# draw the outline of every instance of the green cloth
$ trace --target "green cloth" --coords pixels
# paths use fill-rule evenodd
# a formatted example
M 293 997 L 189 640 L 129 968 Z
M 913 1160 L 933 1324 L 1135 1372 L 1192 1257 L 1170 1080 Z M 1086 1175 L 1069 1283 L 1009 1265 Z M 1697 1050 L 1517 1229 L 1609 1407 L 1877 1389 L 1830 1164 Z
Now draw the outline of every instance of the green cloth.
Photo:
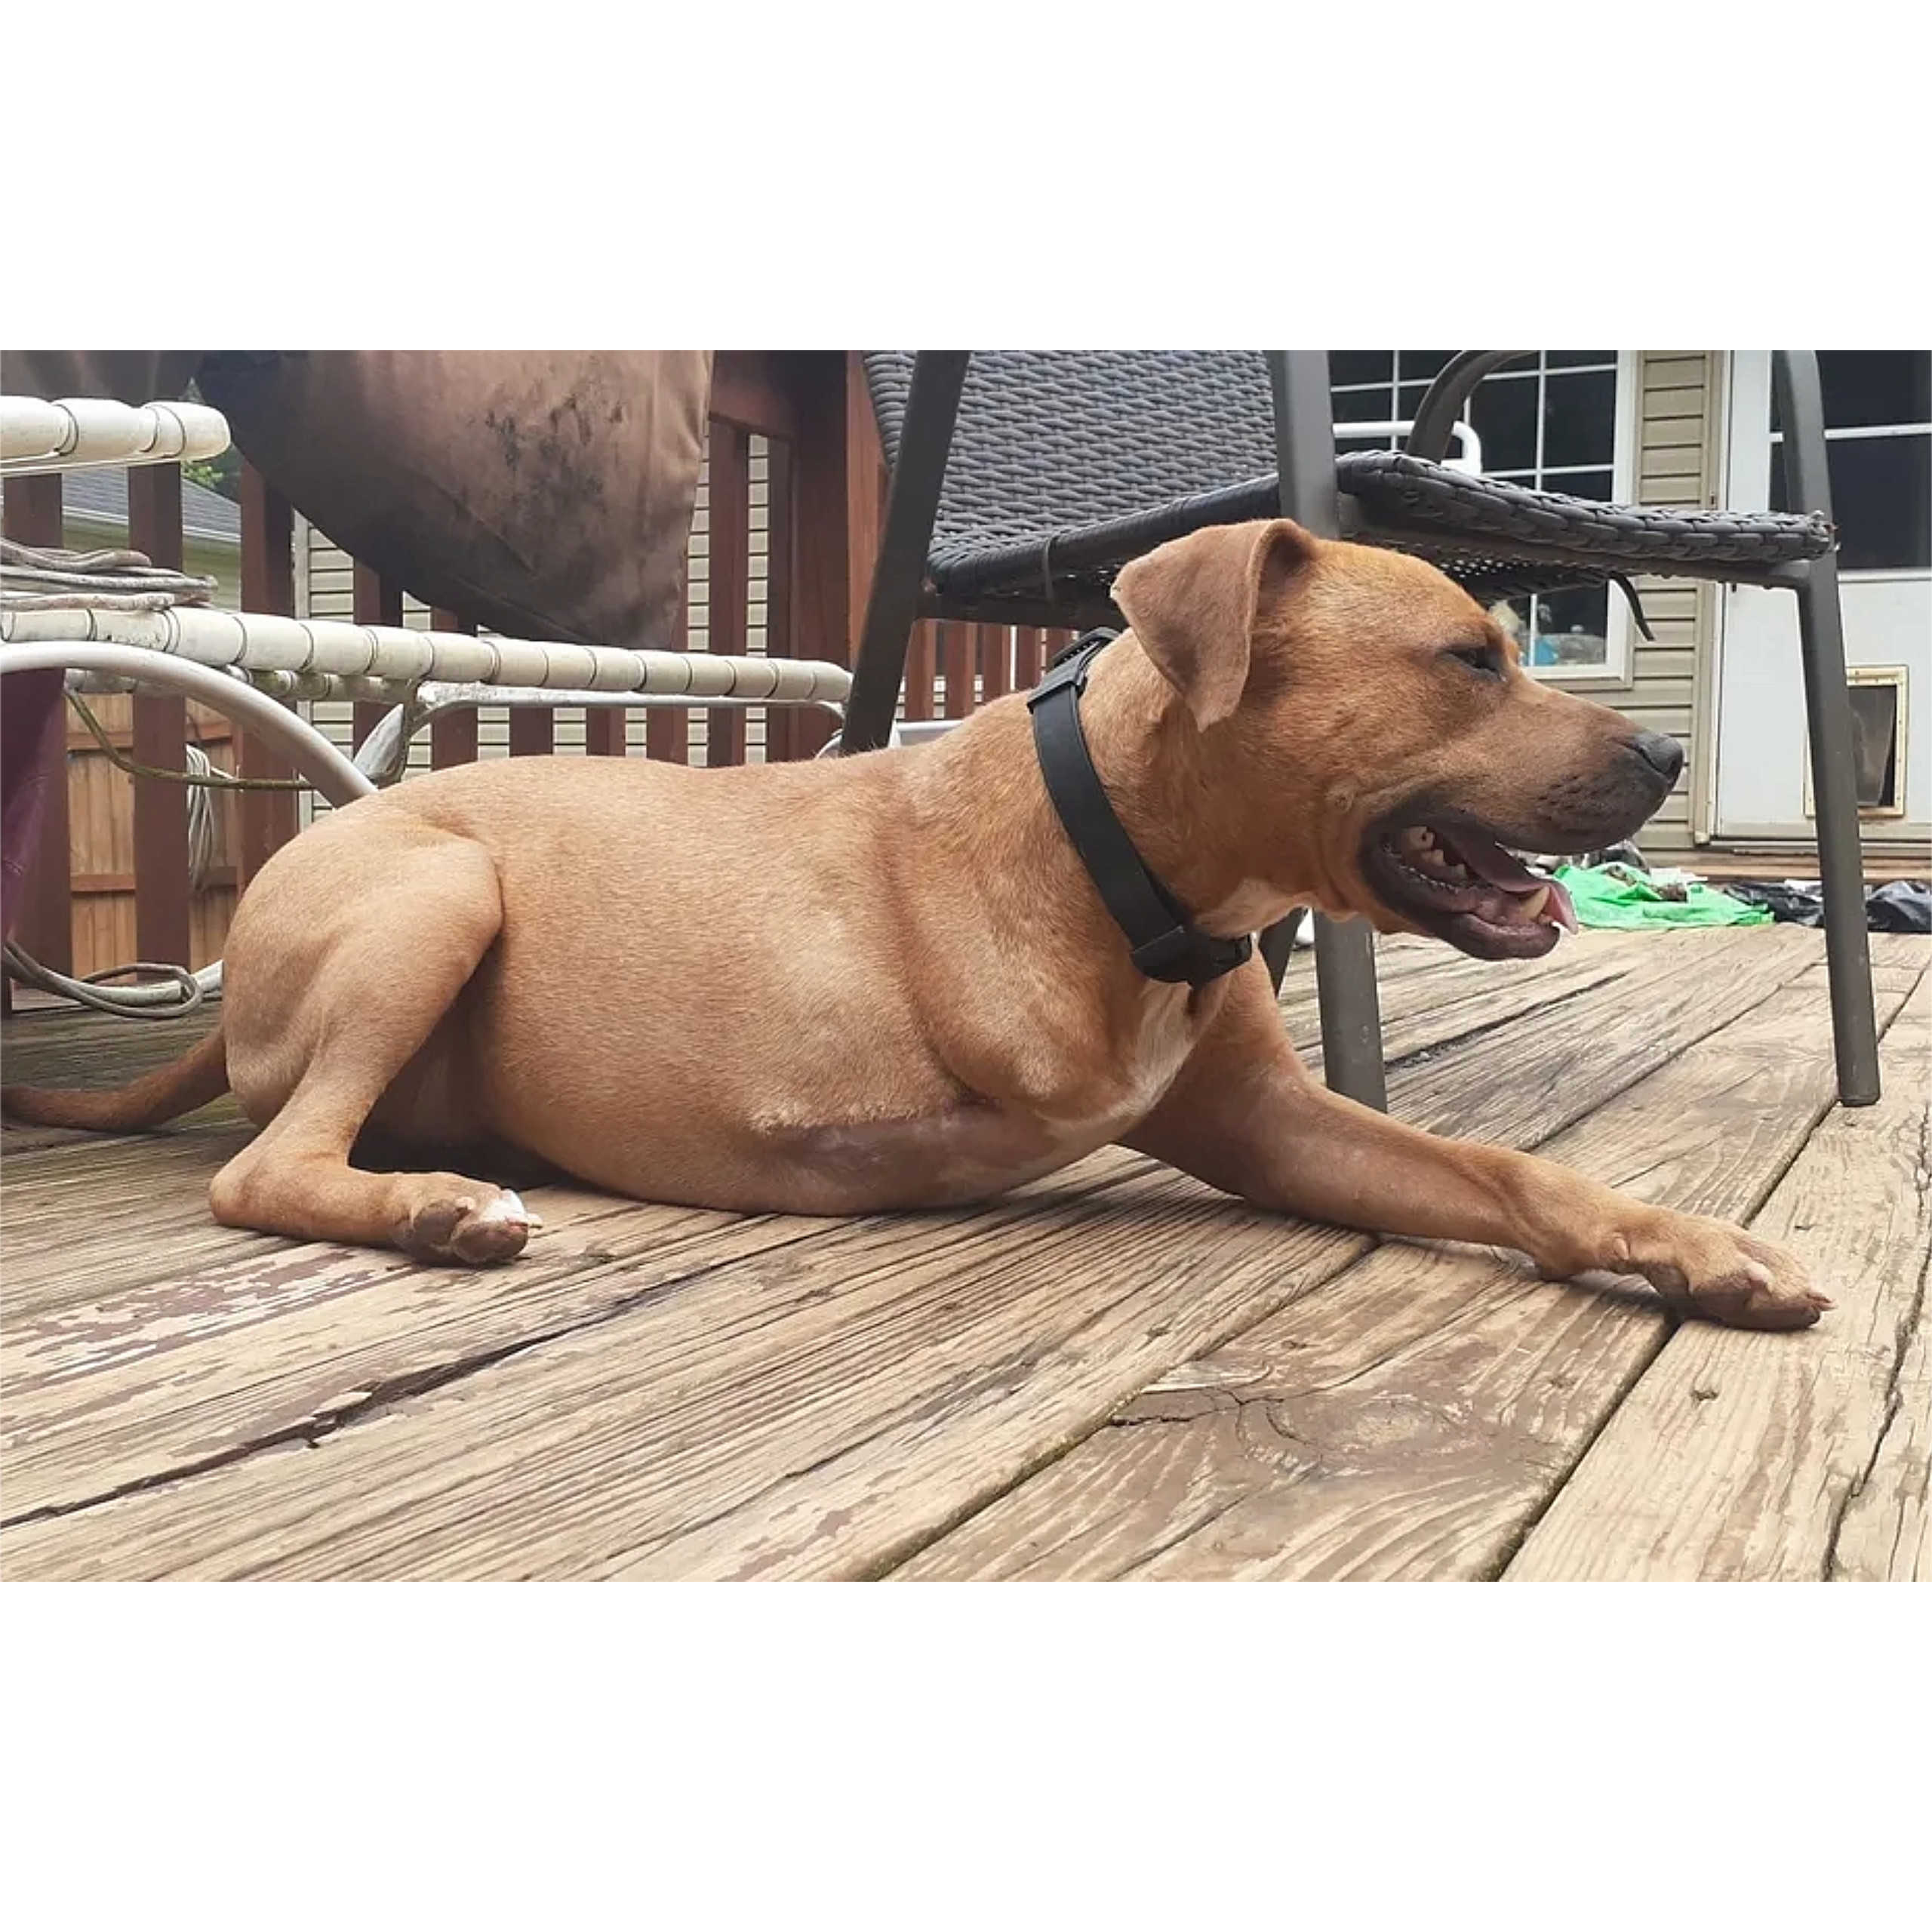
M 1555 875 L 1570 894 L 1580 924 L 1585 928 L 1638 929 L 1651 925 L 1714 926 L 1755 925 L 1772 922 L 1769 909 L 1744 902 L 1681 872 L 1668 870 L 1650 875 L 1625 866 L 1613 865 L 1588 869 L 1568 866 L 1558 868 Z

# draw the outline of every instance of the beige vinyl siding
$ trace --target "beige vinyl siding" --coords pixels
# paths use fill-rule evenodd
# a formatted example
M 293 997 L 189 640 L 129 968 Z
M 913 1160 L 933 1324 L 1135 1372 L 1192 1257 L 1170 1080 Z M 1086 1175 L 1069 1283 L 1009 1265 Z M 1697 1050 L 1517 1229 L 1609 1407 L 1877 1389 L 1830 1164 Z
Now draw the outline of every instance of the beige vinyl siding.
M 306 519 L 297 519 L 297 614 L 348 621 L 352 616 L 352 559 Z M 768 550 L 768 467 L 764 438 L 752 437 L 749 451 L 748 603 L 746 649 L 753 655 L 765 651 Z M 700 471 L 690 538 L 687 615 L 688 648 L 703 651 L 709 646 L 709 507 L 707 462 Z M 303 707 L 317 728 L 346 751 L 351 744 L 352 710 L 347 703 L 317 702 Z M 508 755 L 509 712 L 500 706 L 478 710 L 479 757 Z M 584 754 L 585 712 L 580 708 L 559 708 L 555 714 L 554 746 L 559 755 Z M 761 763 L 765 753 L 765 713 L 757 709 L 746 715 L 747 761 Z M 645 755 L 647 713 L 640 707 L 627 713 L 627 748 L 632 755 Z M 702 712 L 687 713 L 691 762 L 703 763 L 705 729 Z M 426 731 L 412 744 L 409 770 L 411 775 L 429 769 L 429 740 Z M 429 612 L 417 599 L 405 593 L 403 621 L 411 628 L 426 628 Z
M 1685 862 L 1693 854 L 1691 800 L 1703 756 L 1700 666 L 1715 623 L 1715 586 L 1678 580 L 1643 578 L 1636 585 L 1656 641 L 1650 643 L 1633 631 L 1631 687 L 1605 696 L 1635 723 L 1680 739 L 1690 754 L 1693 768 L 1640 838 L 1646 855 L 1661 863 Z M 1715 507 L 1718 495 L 1720 357 L 1714 352 L 1651 351 L 1638 357 L 1636 494 L 1638 503 L 1655 506 Z

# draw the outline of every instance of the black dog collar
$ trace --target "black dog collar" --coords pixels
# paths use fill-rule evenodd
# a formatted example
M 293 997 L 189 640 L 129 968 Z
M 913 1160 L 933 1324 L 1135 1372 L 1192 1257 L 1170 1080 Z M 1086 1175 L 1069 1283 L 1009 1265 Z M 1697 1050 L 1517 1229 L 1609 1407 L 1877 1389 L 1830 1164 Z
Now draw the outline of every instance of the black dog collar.
M 1127 938 L 1134 966 L 1149 979 L 1201 987 L 1244 964 L 1252 954 L 1251 937 L 1220 938 L 1201 930 L 1144 863 L 1110 804 L 1090 755 L 1079 720 L 1078 706 L 1094 659 L 1119 633 L 1104 629 L 1087 632 L 1059 654 L 1029 699 L 1035 749 L 1044 782 L 1060 820 L 1108 911 Z

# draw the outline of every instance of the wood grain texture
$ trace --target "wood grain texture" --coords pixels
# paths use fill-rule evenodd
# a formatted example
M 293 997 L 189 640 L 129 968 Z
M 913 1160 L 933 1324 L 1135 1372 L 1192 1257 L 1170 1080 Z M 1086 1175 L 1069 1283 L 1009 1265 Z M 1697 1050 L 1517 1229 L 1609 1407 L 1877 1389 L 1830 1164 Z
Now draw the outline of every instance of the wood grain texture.
M 430 761 L 432 769 L 441 770 L 476 760 L 479 737 L 477 712 L 472 707 L 441 712 L 431 721 L 429 729 Z M 454 610 L 438 606 L 431 611 L 430 624 L 435 630 L 475 635 L 478 626 Z
M 1589 1425 L 1593 1392 L 1555 1380 L 1593 1363 L 1597 1336 L 1641 1328 L 1647 1360 L 1661 1331 L 1647 1304 L 1550 1288 L 1481 1255 L 1369 1244 L 1363 1237 L 1262 1217 L 1116 1151 L 978 1214 L 822 1224 L 691 1217 L 559 1189 L 539 1200 L 552 1227 L 512 1274 L 473 1275 L 214 1229 L 201 1198 L 217 1137 L 246 1131 L 215 1113 L 178 1134 L 66 1147 L 5 1137 L 0 1430 L 6 1513 L 57 1509 L 0 1535 L 8 1575 L 854 1575 L 878 1574 L 962 1518 L 971 1531 L 1091 1452 L 1090 1431 L 1131 1445 L 1097 1522 L 1111 1531 L 1149 1484 L 1170 1499 L 1165 1532 L 1109 1561 L 1149 1574 L 1218 1574 L 1215 1528 L 1241 1534 L 1239 1505 L 1173 1462 L 1176 1414 L 1221 1432 L 1215 1467 L 1278 1434 L 1272 1413 L 1222 1380 L 1291 1318 L 1319 1363 L 1355 1359 L 1363 1381 L 1309 1390 L 1299 1433 L 1383 1446 L 1430 1437 L 1437 1537 L 1506 1534 L 1456 1458 L 1494 1447 L 1542 1503 L 1569 1463 L 1550 1449 Z M 1394 1084 L 1400 1111 L 1435 1128 L 1534 1143 L 1617 1113 L 1639 1186 L 1737 1186 L 1723 1173 L 1762 1168 L 1761 1146 L 1733 1124 L 1746 1099 L 1801 1141 L 1810 1114 L 1778 1080 L 1829 1081 L 1823 995 L 1805 977 L 1822 952 L 1817 934 L 1786 931 L 1595 937 L 1495 988 L 1510 1000 L 1537 985 L 1540 1000 L 1469 1031 L 1483 989 L 1440 949 L 1386 945 L 1385 1008 L 1416 1044 Z M 90 1034 L 174 1033 L 152 1058 L 176 1054 L 186 1030 L 30 1017 L 7 1029 L 8 1063 L 109 1057 Z M 1404 1561 L 1396 1528 L 1355 1521 L 1357 1569 Z M 1780 985 L 1752 1059 L 1724 1022 Z M 1404 1399 L 1404 1371 L 1424 1377 L 1438 1415 Z M 1284 1023 L 1312 1029 L 1312 1000 L 1291 991 Z M 1694 1057 L 1730 1041 L 1729 1076 Z M 1906 1432 L 1892 1432 L 1896 1460 L 1909 1481 Z
M 189 962 L 192 945 L 187 852 L 187 792 L 181 783 L 137 777 L 133 781 L 133 825 L 137 956 L 142 961 L 180 965 Z M 180 570 L 183 562 L 180 470 L 176 464 L 131 468 L 128 472 L 129 545 L 161 568 Z M 186 715 L 185 703 L 180 697 L 137 694 L 132 704 L 134 760 L 156 771 L 180 773 L 186 765 Z
M 1817 1329 L 1752 1348 L 1753 1337 L 1694 1322 L 1680 1326 L 1609 1422 L 1505 1574 L 1510 1580 L 1822 1580 L 1837 1574 L 1907 1577 L 1925 1573 L 1926 1466 L 1922 1333 L 1928 1251 L 1932 1253 L 1932 1174 L 1927 1173 L 1927 1062 L 1932 1025 L 1915 1015 L 1892 1026 L 1884 1042 L 1884 1096 L 1871 1109 L 1832 1109 L 1785 1174 L 1752 1225 L 1801 1253 L 1838 1304 Z M 1857 1506 L 1850 1549 L 1840 1554 L 1841 1531 Z M 1921 1380 L 1909 1386 L 1915 1343 Z
M 937 658 L 934 622 L 923 619 L 914 623 L 909 636 L 902 699 L 902 715 L 906 721 L 925 721 L 934 717 L 934 688 Z
M 1029 691 L 1038 682 L 1044 663 L 1045 647 L 1044 634 L 1038 627 L 1020 626 L 1015 631 L 1015 689 Z
M 804 1241 L 721 1225 L 687 1257 L 666 1252 L 652 1211 L 619 1206 L 601 1238 L 616 1258 L 598 1275 L 568 1266 L 547 1276 L 540 1247 L 514 1280 L 414 1269 L 390 1257 L 282 1251 L 163 1281 L 135 1312 L 71 1307 L 1 1337 L 22 1453 L 10 1457 L 9 1492 L 80 1501 L 192 1463 L 241 1456 L 228 1466 L 10 1533 L 5 1559 L 13 1574 L 854 1574 L 872 1570 L 1094 1426 L 1155 1374 L 1276 1308 L 1363 1251 L 1363 1238 L 1262 1217 L 1116 1152 L 977 1214 L 835 1224 Z M 1489 1107 L 1546 1132 L 1588 1097 L 1556 1095 L 1537 1054 L 1497 1064 L 1479 1040 L 1423 1069 L 1438 1092 L 1451 1059 L 1464 1070 L 1446 1118 Z M 358 1418 L 297 1462 L 259 1447 L 347 1416 Z M 1661 954 L 1647 968 L 1665 980 L 1682 974 Z M 461 1367 L 445 1389 L 401 1398 Z
M 1325 1287 L 1211 1358 L 1171 1374 L 1072 1454 L 905 1566 L 906 1577 L 1443 1577 L 1491 1575 L 1663 1338 L 1669 1321 L 1646 1288 L 1542 1284 L 1522 1263 L 1475 1250 L 1388 1243 Z M 1828 1017 L 1811 995 L 1774 991 L 1777 966 L 1735 955 L 1724 1004 L 1675 1008 L 1655 1072 L 1640 1085 L 1617 1089 L 1540 1151 L 1639 1195 L 1712 1213 L 1747 1212 L 1803 1140 L 1831 1094 Z M 1591 1043 L 1561 1085 L 1614 1077 L 1597 1044 L 1659 1011 L 1655 998 L 1629 998 L 1626 1011 L 1576 1012 L 1573 1039 Z M 1392 1081 L 1395 1110 L 1409 1118 L 1445 1061 Z M 1516 1029 L 1494 1042 L 1515 1075 L 1540 1060 L 1516 1055 Z M 1537 1143 L 1533 1110 L 1518 1134 L 1485 1137 Z M 1780 966 L 1789 973 L 1804 956 L 1784 943 Z
M 1885 1420 L 1872 1461 L 1847 1500 L 1831 1551 L 1827 1574 L 1834 1580 L 1932 1582 L 1932 1315 L 1922 1265 L 1916 1316 L 1909 1324 L 1893 1380 Z
M 352 620 L 358 624 L 401 628 L 405 620 L 402 586 L 387 580 L 374 567 L 357 560 L 353 565 L 352 580 Z M 352 740 L 357 749 L 391 707 L 382 702 L 358 701 L 352 707 Z M 516 714 L 512 714 L 512 727 L 514 735 Z
M 116 1021 L 63 1004 L 49 1004 L 14 1016 L 0 1035 L 0 1072 L 7 1083 L 103 1088 L 122 1084 L 180 1057 L 217 1020 L 219 1008 L 206 1005 L 192 1016 L 165 1020 Z M 0 1127 L 0 1190 L 12 1179 L 15 1156 L 42 1146 L 61 1146 L 82 1150 L 101 1149 L 109 1143 L 103 1137 L 54 1128 L 20 1127 L 8 1121 Z M 6 1226 L 5 1209 L 0 1207 L 0 1232 Z M 75 1157 L 84 1164 L 88 1156 L 82 1152 Z
M 765 648 L 768 656 L 789 657 L 797 655 L 792 612 L 795 503 L 792 454 L 789 443 L 774 438 L 765 443 L 768 547 L 765 566 Z M 766 712 L 766 758 L 774 762 L 798 756 L 798 714 L 792 706 L 777 706 Z
M 749 545 L 749 478 L 748 440 L 745 430 L 715 420 L 709 427 L 708 486 L 709 561 L 707 593 L 707 649 L 715 654 L 737 657 L 746 651 Z M 739 709 L 714 707 L 706 711 L 706 765 L 743 764 L 746 759 L 746 712 Z
M 242 608 L 249 611 L 291 617 L 295 613 L 293 512 L 290 503 L 245 459 L 242 465 L 241 505 L 242 531 Z M 234 801 L 237 832 L 236 861 L 241 884 L 245 884 L 278 849 L 293 839 L 300 827 L 297 795 L 291 790 L 246 792 Z M 243 777 L 284 781 L 294 774 L 292 764 L 257 737 L 242 738 L 238 767 Z
M 645 753 L 650 758 L 688 764 L 690 755 L 690 719 L 685 709 L 659 706 L 645 709 Z M 669 649 L 683 650 L 689 647 L 691 570 L 688 549 L 682 558 L 680 590 L 674 609 L 672 632 L 666 643 Z
M 934 626 L 937 636 L 937 659 L 943 686 L 943 715 L 949 719 L 964 718 L 975 707 L 976 691 L 973 661 L 974 626 L 958 621 L 941 621 Z
M 394 1252 L 319 1246 L 231 1233 L 199 1264 L 191 1260 L 133 1291 L 39 1309 L 10 1324 L 3 1343 L 7 1399 L 0 1420 L 6 1519 L 82 1500 L 277 1439 L 312 1433 L 391 1389 L 423 1386 L 445 1371 L 593 1321 L 687 1277 L 800 1238 L 812 1224 L 639 1206 L 573 1190 L 542 1190 L 545 1232 L 515 1276 L 417 1267 Z
M 75 971 L 75 919 L 69 884 L 72 855 L 69 795 L 72 760 L 63 761 L 66 776 L 47 786 L 36 843 L 16 908 L 14 930 L 9 934 L 32 956 L 56 971 L 69 974 Z M 63 478 L 58 474 L 17 475 L 8 479 L 0 523 L 8 538 L 35 549 L 58 549 L 63 545 Z M 0 989 L 11 993 L 11 982 L 0 973 Z M 94 970 L 91 959 L 81 970 Z
M 72 1515 L 23 1523 L 0 1539 L 8 1576 L 140 1574 L 381 1577 L 849 1573 L 923 1528 L 927 1509 L 1005 1482 L 1040 1453 L 1041 1404 L 1056 1391 L 1101 1413 L 1158 1367 L 1346 1259 L 1348 1238 L 1312 1229 L 1288 1235 L 1261 1217 L 1209 1201 L 1180 1177 L 1137 1173 L 1099 1198 L 1073 1193 L 974 1217 L 855 1224 L 685 1281 L 678 1293 L 516 1354 L 450 1388 L 398 1402 L 330 1435 L 297 1460 L 271 1452 Z M 841 1534 L 868 1498 L 874 1537 Z M 876 1540 L 881 1508 L 897 1512 L 882 1546 Z M 759 1511 L 762 1533 L 724 1519 Z M 946 1470 L 946 1498 L 932 1491 L 935 1460 Z
M 978 634 L 983 702 L 990 703 L 1014 689 L 1014 644 L 1012 632 L 1004 626 L 983 624 L 976 626 Z
M 555 1226 L 530 1257 L 548 1272 L 540 1281 L 519 1269 L 513 1294 L 477 1294 L 469 1277 L 448 1278 L 452 1293 L 486 1307 L 480 1328 L 435 1321 L 426 1354 L 411 1329 L 426 1306 L 401 1263 L 361 1272 L 331 1250 L 306 1250 L 307 1260 L 284 1268 L 287 1244 L 214 1226 L 205 1208 L 206 1180 L 250 1136 L 231 1103 L 223 1102 L 156 1134 L 105 1140 L 48 1130 L 8 1131 L 0 1244 L 9 1321 L 0 1361 L 8 1377 L 57 1376 L 58 1390 L 28 1415 L 62 1474 L 47 1477 L 50 1494 L 69 1500 L 153 1478 L 182 1462 L 232 1453 L 287 1425 L 277 1417 L 335 1414 L 358 1388 L 457 1370 L 466 1358 L 599 1315 L 635 1287 L 635 1281 L 562 1284 L 577 1268 L 601 1266 L 557 1239 L 563 1217 L 533 1195 Z M 47 1011 L 18 1022 L 6 1034 L 9 1077 L 106 1085 L 176 1058 L 213 1017 L 136 1027 L 69 1012 Z M 1428 1048 L 1460 1026 L 1458 1000 L 1436 1001 L 1423 977 L 1399 976 L 1387 1008 L 1392 1025 Z M 234 1295 L 254 1311 L 242 1328 L 203 1319 L 203 1313 Z M 632 1232 L 645 1247 L 665 1237 L 651 1211 L 612 1204 L 645 1217 Z M 334 1350 L 338 1327 L 353 1329 L 388 1349 Z M 762 1246 L 764 1238 L 705 1251 L 707 1267 Z M 136 1438 L 125 1443 L 96 1418 L 118 1411 L 132 1418 Z M 238 1388 L 265 1405 L 266 1420 L 231 1402 Z M 307 1278 L 316 1270 L 334 1284 L 317 1304 Z M 98 1359 L 88 1351 L 91 1334 L 113 1337 Z M 304 1327 L 315 1305 L 325 1307 L 324 1326 Z M 1528 975 L 1564 983 L 1547 962 Z M 607 1266 L 623 1272 L 629 1247 Z M 263 1329 L 288 1315 L 293 1327 Z M 1316 1023 L 1310 995 L 1305 1026 Z

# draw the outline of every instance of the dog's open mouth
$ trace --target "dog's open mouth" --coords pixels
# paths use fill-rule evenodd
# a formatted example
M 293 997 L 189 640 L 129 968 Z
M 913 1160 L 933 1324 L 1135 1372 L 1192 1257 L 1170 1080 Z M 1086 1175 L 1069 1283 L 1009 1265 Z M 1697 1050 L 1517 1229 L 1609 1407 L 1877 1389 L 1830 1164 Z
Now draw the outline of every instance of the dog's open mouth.
M 1493 835 L 1467 823 L 1421 822 L 1383 831 L 1369 841 L 1369 879 L 1384 903 L 1405 918 L 1478 957 L 1535 957 L 1550 950 L 1563 931 L 1578 931 L 1574 907 L 1562 884 L 1537 872 Z

